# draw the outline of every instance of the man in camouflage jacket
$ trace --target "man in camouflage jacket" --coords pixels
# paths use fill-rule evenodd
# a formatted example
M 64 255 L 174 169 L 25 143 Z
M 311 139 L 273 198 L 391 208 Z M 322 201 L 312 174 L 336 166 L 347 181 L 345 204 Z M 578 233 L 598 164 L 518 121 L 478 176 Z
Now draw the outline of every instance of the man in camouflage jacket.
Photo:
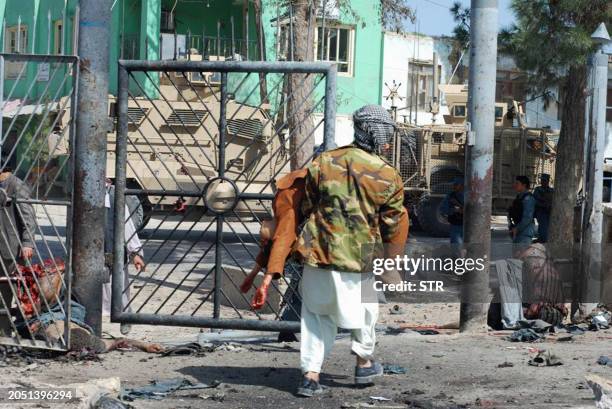
M 308 166 L 303 203 L 303 213 L 310 216 L 300 236 L 296 250 L 304 262 L 304 270 L 301 287 L 303 301 L 301 323 L 301 366 L 304 376 L 297 393 L 302 396 L 311 396 L 322 391 L 319 381 L 319 375 L 324 358 L 332 347 L 338 327 L 351 330 L 352 350 L 357 357 L 354 380 L 358 384 L 368 384 L 383 373 L 382 366 L 372 359 L 375 341 L 374 329 L 378 314 L 378 303 L 362 301 L 362 286 L 372 286 L 373 273 L 365 271 L 374 248 L 383 244 L 396 244 L 403 250 L 408 232 L 408 216 L 403 204 L 403 183 L 398 173 L 381 155 L 388 146 L 395 126 L 388 112 L 379 106 L 369 105 L 354 112 L 355 139 L 354 144 L 323 153 Z

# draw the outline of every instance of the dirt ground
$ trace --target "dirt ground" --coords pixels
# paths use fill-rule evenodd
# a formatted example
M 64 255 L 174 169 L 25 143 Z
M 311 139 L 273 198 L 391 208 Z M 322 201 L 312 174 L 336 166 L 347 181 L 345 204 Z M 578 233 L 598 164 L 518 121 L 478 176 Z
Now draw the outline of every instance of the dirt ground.
M 100 356 L 101 361 L 63 361 L 56 359 L 37 359 L 34 364 L 3 367 L 0 388 L 16 383 L 52 383 L 59 386 L 87 380 L 119 376 L 123 387 L 143 386 L 156 379 L 184 377 L 192 381 L 206 383 L 221 382 L 216 388 L 176 392 L 161 400 L 137 400 L 130 403 L 136 408 L 348 408 L 356 407 L 405 408 L 565 408 L 594 407 L 593 394 L 585 381 L 585 375 L 593 373 L 612 378 L 612 367 L 597 365 L 599 355 L 612 355 L 612 330 L 585 333 L 568 342 L 557 342 L 562 333 L 549 335 L 543 343 L 514 343 L 505 339 L 511 332 L 493 332 L 480 336 L 459 335 L 454 330 L 441 330 L 439 335 L 421 335 L 412 331 L 395 335 L 379 332 L 376 356 L 384 363 L 399 365 L 407 369 L 407 374 L 385 375 L 375 386 L 359 389 L 352 386 L 353 358 L 350 354 L 350 339 L 341 335 L 323 369 L 322 383 L 329 387 L 323 395 L 309 399 L 295 397 L 293 393 L 300 378 L 299 366 L 299 343 L 276 343 L 271 341 L 275 334 L 258 333 L 259 340 L 252 341 L 253 334 L 234 331 L 212 333 L 208 330 L 143 326 L 133 328 L 132 337 L 154 341 L 177 343 L 195 341 L 198 337 L 233 342 L 226 346 L 200 356 L 165 357 L 133 351 L 116 351 Z M 409 305 L 401 315 L 390 315 L 388 311 L 392 304 L 381 305 L 381 322 L 393 327 L 403 322 L 418 323 L 437 321 L 455 317 L 458 313 L 456 304 Z M 564 365 L 553 367 L 536 367 L 528 365 L 529 358 L 538 349 L 551 350 L 562 359 Z M 118 336 L 118 324 L 106 325 L 110 333 Z M 385 398 L 389 401 L 376 400 L 371 397 Z M 37 406 L 55 408 L 61 405 Z M 23 404 L 23 408 L 37 407 Z

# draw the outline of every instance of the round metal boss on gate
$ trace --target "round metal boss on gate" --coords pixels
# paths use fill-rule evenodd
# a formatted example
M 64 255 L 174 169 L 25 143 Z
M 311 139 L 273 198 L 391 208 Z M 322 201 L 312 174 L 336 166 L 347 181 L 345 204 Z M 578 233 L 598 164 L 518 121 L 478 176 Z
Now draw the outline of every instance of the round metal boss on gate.
M 211 180 L 206 186 L 204 190 L 204 203 L 207 208 L 214 213 L 218 214 L 222 214 L 232 210 L 235 208 L 238 202 L 238 189 L 235 183 L 228 179 L 219 177 Z

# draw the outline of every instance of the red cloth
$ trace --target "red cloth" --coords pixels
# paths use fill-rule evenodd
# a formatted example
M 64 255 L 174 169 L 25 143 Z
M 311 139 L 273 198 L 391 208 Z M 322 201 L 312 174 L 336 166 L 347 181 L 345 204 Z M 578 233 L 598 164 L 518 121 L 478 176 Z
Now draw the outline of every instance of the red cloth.
M 268 273 L 274 273 L 276 277 L 282 275 L 285 263 L 287 258 L 291 252 L 293 246 L 297 239 L 298 230 L 301 220 L 301 204 L 304 194 L 304 179 L 307 173 L 307 169 L 301 169 L 287 174 L 276 183 L 277 191 L 272 204 L 276 227 L 269 248 L 262 248 L 256 259 L 257 263 L 261 266 L 265 266 Z
M 42 264 L 35 264 L 27 266 L 19 265 L 17 269 L 13 274 L 17 279 L 17 298 L 26 317 L 30 318 L 36 314 L 41 312 L 41 290 L 38 285 L 43 277 L 49 276 L 57 274 L 62 274 L 65 270 L 65 265 L 62 259 L 58 259 L 54 260 L 48 259 Z

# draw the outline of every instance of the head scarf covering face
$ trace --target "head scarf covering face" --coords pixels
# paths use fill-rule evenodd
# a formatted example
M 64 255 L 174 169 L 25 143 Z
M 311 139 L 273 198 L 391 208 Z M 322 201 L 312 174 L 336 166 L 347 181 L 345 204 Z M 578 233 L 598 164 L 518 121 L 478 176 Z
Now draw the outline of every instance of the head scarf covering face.
M 354 143 L 359 147 L 369 152 L 376 153 L 381 153 L 383 146 L 389 143 L 393 134 L 395 124 L 390 114 L 382 107 L 378 105 L 367 105 L 354 112 L 353 116 L 354 130 Z

